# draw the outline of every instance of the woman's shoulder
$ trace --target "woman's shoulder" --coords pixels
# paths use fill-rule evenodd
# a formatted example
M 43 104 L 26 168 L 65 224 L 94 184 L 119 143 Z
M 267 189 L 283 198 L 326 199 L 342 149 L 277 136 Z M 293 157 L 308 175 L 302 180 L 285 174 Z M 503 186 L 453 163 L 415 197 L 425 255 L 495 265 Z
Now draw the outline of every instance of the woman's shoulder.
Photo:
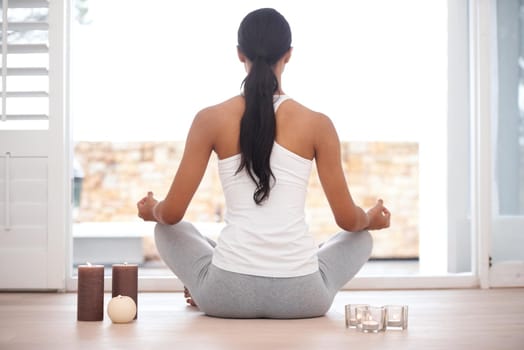
M 213 105 L 208 106 L 199 111 L 197 115 L 206 115 L 208 116 L 213 115 L 217 116 L 226 113 L 230 113 L 236 111 L 243 111 L 244 105 L 244 100 L 242 96 L 238 95 L 230 98 L 226 100 Z
M 313 159 L 316 153 L 317 145 L 333 135 L 332 131 L 332 124 L 329 118 L 324 114 L 307 107 L 298 101 L 289 99 L 281 103 L 277 111 L 277 142 L 297 154 L 308 159 Z
M 289 99 L 289 103 L 282 103 L 282 110 L 290 114 L 295 115 L 300 118 L 301 121 L 306 121 L 311 125 L 315 127 L 319 125 L 331 124 L 331 119 L 325 114 L 321 112 L 312 109 L 306 106 L 298 101 L 294 99 Z
M 227 133 L 228 134 L 235 128 L 242 116 L 244 107 L 244 102 L 242 96 L 236 96 L 226 100 L 206 107 L 200 110 L 196 115 L 193 122 L 192 128 L 205 130 L 207 135 L 213 139 L 216 139 L 220 135 Z

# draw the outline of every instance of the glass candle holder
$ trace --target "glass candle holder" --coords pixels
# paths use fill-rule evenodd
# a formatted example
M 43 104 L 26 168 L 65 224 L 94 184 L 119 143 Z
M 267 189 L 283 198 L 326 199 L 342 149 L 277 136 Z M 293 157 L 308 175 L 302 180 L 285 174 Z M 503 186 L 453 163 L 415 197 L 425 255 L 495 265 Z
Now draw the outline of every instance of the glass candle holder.
M 361 315 L 360 323 L 357 324 L 357 330 L 367 333 L 377 333 L 386 330 L 386 311 L 385 307 L 381 306 L 369 306 L 367 307 L 357 307 L 356 313 Z
M 370 306 L 367 304 L 348 304 L 346 305 L 345 306 L 345 314 L 346 328 L 353 328 L 357 327 L 357 324 L 360 323 L 361 319 L 361 312 L 357 313 L 357 308 L 360 307 L 364 309 Z
M 386 323 L 387 328 L 407 329 L 408 323 L 408 305 L 386 305 L 387 325 Z

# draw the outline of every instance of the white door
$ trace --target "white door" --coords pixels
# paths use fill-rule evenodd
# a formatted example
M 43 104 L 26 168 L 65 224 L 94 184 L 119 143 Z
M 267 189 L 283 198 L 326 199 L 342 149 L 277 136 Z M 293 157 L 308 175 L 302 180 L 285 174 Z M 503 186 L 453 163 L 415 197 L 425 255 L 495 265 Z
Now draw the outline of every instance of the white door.
M 68 211 L 69 175 L 67 157 L 64 86 L 65 58 L 65 24 L 67 2 L 60 0 L 3 0 L 2 5 L 2 109 L 0 124 L 0 289 L 61 289 L 65 287 L 66 238 Z
M 495 287 L 500 286 L 524 286 L 524 17 L 524 0 L 497 0 L 495 22 L 493 33 L 497 43 L 494 55 L 494 81 L 495 89 L 492 127 L 493 163 L 493 203 L 492 234 L 490 248 L 490 285 Z

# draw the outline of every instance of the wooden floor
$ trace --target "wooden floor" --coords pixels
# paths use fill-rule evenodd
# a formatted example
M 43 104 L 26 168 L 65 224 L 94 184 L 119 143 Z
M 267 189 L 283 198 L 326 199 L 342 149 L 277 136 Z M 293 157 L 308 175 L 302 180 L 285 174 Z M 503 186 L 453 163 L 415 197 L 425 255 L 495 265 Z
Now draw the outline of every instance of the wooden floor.
M 181 293 L 139 293 L 139 317 L 133 323 L 121 325 L 112 324 L 107 316 L 100 322 L 76 322 L 76 293 L 0 293 L 0 349 L 190 349 L 245 349 L 249 350 L 298 349 L 461 349 L 465 350 L 492 349 L 524 349 L 524 289 L 508 289 L 478 290 L 469 290 L 375 291 L 345 291 L 338 294 L 332 308 L 325 317 L 300 320 L 231 320 L 206 317 L 197 310 L 186 306 Z M 345 327 L 343 306 L 348 303 L 393 304 L 409 304 L 409 329 L 404 331 L 388 331 L 378 334 L 364 334 Z M 106 294 L 106 305 L 111 295 Z

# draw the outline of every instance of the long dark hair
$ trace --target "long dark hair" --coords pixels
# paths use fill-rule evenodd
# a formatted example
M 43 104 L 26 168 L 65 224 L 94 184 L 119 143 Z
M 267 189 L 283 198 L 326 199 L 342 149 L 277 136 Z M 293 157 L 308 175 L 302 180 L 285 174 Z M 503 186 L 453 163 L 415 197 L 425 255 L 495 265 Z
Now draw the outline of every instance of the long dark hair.
M 270 180 L 274 177 L 270 165 L 270 159 L 276 132 L 276 123 L 273 102 L 274 95 L 279 89 L 278 81 L 271 67 L 291 48 L 291 32 L 288 22 L 280 13 L 273 9 L 263 8 L 250 13 L 242 20 L 238 32 L 238 48 L 249 60 L 252 65 L 250 70 L 243 82 L 245 104 L 245 108 L 240 127 L 240 141 L 241 162 L 237 172 L 245 169 L 256 185 L 256 189 L 253 195 L 254 202 L 259 206 L 270 194 Z

